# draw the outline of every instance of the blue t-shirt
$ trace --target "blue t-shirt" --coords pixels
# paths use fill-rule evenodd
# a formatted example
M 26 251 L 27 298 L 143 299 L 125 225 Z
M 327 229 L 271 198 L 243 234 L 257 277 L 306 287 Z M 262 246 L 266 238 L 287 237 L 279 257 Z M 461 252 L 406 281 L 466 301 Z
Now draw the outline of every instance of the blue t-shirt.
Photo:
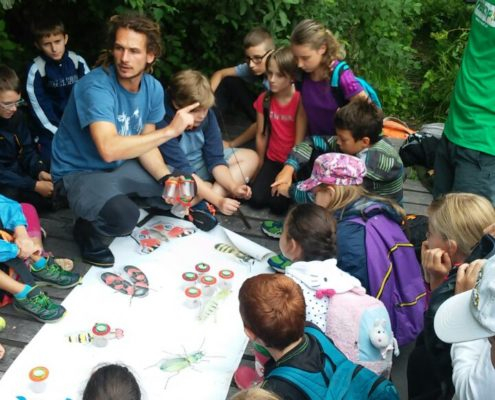
M 165 113 L 164 104 L 164 93 L 161 84 L 149 74 L 144 74 L 141 81 L 139 91 L 135 93 L 127 91 L 119 83 L 116 76 L 114 66 L 107 69 L 100 67 L 95 69 L 78 81 L 74 87 L 52 146 L 52 175 L 54 182 L 71 173 L 85 171 L 110 171 L 122 164 L 123 160 L 111 162 L 105 162 L 98 152 L 89 130 L 89 125 L 96 122 L 106 121 L 114 124 L 119 134 L 123 136 L 139 135 L 146 124 L 155 124 L 163 119 Z
M 255 83 L 261 81 L 263 86 L 265 90 L 269 90 L 270 88 L 268 80 L 264 74 L 260 76 L 254 75 L 246 62 L 238 65 L 233 68 L 235 68 L 236 76 L 244 80 L 249 83 Z

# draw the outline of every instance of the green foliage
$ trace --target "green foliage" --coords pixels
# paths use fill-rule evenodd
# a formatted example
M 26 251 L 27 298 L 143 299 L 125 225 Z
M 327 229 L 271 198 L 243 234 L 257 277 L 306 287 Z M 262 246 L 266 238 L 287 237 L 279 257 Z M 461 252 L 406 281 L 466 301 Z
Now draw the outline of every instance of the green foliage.
M 69 47 L 83 54 L 91 65 L 104 44 L 105 23 L 111 15 L 131 10 L 146 13 L 162 25 L 165 54 L 155 67 L 155 75 L 166 82 L 172 73 L 184 68 L 197 68 L 209 75 L 215 70 L 243 62 L 242 40 L 246 32 L 256 25 L 264 25 L 274 34 L 279 45 L 288 43 L 291 32 L 296 23 L 305 18 L 316 18 L 335 33 L 346 49 L 348 62 L 356 73 L 364 77 L 376 88 L 384 106 L 385 113 L 414 121 L 444 119 L 464 48 L 467 40 L 472 8 L 460 0 L 201 0 L 0 0 L 0 58 L 16 68 L 22 67 L 36 50 L 30 46 L 27 21 L 55 11 L 69 26 L 70 39 Z M 77 6 L 78 24 L 72 17 Z

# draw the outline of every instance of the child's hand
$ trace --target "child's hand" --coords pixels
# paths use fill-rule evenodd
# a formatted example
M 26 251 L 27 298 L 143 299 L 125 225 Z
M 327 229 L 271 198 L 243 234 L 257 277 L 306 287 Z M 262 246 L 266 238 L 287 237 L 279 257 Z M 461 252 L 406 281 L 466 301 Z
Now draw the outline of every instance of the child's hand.
M 440 248 L 429 249 L 427 243 L 428 242 L 423 242 L 421 256 L 422 264 L 425 275 L 425 280 L 430 283 L 431 290 L 436 289 L 441 284 L 452 268 L 452 263 L 449 254 Z
M 237 211 L 240 206 L 240 202 L 234 199 L 228 198 L 222 198 L 217 206 L 221 212 L 225 215 L 231 215 Z
M 40 254 L 42 250 L 40 246 L 34 242 L 31 238 L 22 236 L 16 236 L 14 242 L 18 246 L 19 250 L 17 257 L 21 259 L 25 259 L 32 256 L 34 254 Z
M 191 112 L 201 104 L 197 102 L 178 110 L 175 115 L 173 119 L 169 125 L 169 127 L 173 129 L 175 133 L 174 137 L 180 136 L 184 131 L 193 127 L 194 123 L 194 117 Z
M 456 280 L 455 293 L 457 294 L 473 289 L 475 285 L 479 275 L 481 268 L 485 265 L 486 261 L 485 259 L 479 259 L 474 261 L 469 264 L 465 263 L 459 266 L 457 271 Z
M 43 197 L 48 198 L 52 197 L 53 191 L 53 183 L 50 181 L 41 180 L 36 182 L 34 190 L 38 193 Z
M 243 184 L 233 188 L 235 189 L 231 192 L 236 198 L 249 199 L 251 198 L 252 193 L 251 189 L 248 185 L 244 184 Z
M 283 168 L 276 177 L 274 182 L 271 184 L 272 192 L 272 196 L 279 195 L 284 195 L 285 197 L 289 197 L 288 192 L 289 187 L 292 185 L 293 179 L 292 180 L 293 172 L 293 167 L 287 165 L 283 167 Z
M 490 235 L 495 237 L 495 223 L 491 224 L 491 225 L 484 229 L 484 234 L 490 234 Z
M 271 194 L 272 192 L 272 196 L 279 196 L 281 195 L 286 197 L 289 198 L 289 192 L 290 184 L 282 183 L 275 187 L 272 187 Z M 272 186 L 274 185 L 273 183 Z
M 43 181 L 45 181 L 52 182 L 52 178 L 50 173 L 43 171 L 41 171 L 38 175 L 38 180 Z

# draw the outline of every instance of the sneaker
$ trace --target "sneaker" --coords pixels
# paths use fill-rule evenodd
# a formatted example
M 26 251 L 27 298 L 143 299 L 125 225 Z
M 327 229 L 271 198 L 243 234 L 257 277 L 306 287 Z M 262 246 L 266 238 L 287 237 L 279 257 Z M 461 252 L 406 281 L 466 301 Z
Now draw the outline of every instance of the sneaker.
M 215 227 L 219 223 L 215 216 L 215 208 L 207 202 L 203 200 L 194 206 L 190 208 L 189 213 L 188 219 L 199 229 L 203 231 L 209 231 Z
M 64 316 L 66 309 L 62 306 L 54 302 L 44 293 L 37 287 L 34 287 L 27 295 L 25 299 L 16 299 L 14 296 L 13 305 L 14 309 L 22 313 L 29 315 L 37 320 L 41 322 L 50 323 L 58 321 Z
M 270 220 L 266 220 L 262 222 L 261 227 L 261 231 L 266 235 L 270 237 L 275 239 L 279 239 L 281 237 L 283 228 L 283 222 L 281 221 Z
M 80 283 L 81 279 L 80 275 L 77 273 L 66 271 L 60 266 L 56 263 L 52 257 L 47 258 L 47 263 L 45 267 L 39 270 L 35 270 L 31 265 L 31 272 L 38 286 L 51 286 L 64 289 L 73 287 Z
M 268 259 L 268 263 L 271 268 L 277 272 L 284 273 L 285 273 L 285 269 L 292 264 L 292 261 L 288 259 L 284 256 L 282 254 L 278 254 Z

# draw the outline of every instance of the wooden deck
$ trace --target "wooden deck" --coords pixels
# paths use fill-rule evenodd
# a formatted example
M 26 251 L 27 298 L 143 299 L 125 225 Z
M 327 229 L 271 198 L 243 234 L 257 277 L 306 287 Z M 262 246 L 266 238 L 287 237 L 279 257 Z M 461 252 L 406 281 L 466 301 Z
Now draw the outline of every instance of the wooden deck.
M 58 256 L 65 256 L 74 259 L 75 265 L 75 270 L 83 275 L 88 271 L 89 266 L 81 261 L 79 251 L 73 240 L 72 233 L 73 216 L 70 210 L 62 210 L 55 213 L 48 213 L 41 216 L 42 225 L 47 232 L 48 236 L 45 242 L 46 249 L 53 251 Z M 19 315 L 10 305 L 0 309 L 0 315 L 7 321 L 7 328 L 0 333 L 0 341 L 6 349 L 5 357 L 0 362 L 0 379 L 22 350 L 41 328 L 43 324 Z M 276 218 L 265 210 L 254 210 L 247 206 L 241 207 L 251 227 L 247 228 L 238 215 L 228 217 L 219 215 L 220 223 L 225 227 L 234 231 L 274 251 L 278 251 L 278 241 L 265 237 L 260 230 L 260 223 L 266 218 Z M 427 206 L 431 201 L 431 196 L 418 181 L 405 181 L 405 200 L 404 205 L 408 213 L 424 214 Z M 407 389 L 405 372 L 408 352 L 406 348 L 402 355 L 394 364 L 393 379 L 398 388 L 402 398 L 406 398 Z M 49 296 L 55 300 L 62 301 L 71 291 L 51 288 L 44 288 Z M 232 136 L 236 134 L 242 129 L 242 125 L 237 124 L 227 121 Z M 244 356 L 243 363 L 253 363 L 253 358 L 248 348 Z M 232 386 L 229 394 L 233 394 L 237 390 Z

